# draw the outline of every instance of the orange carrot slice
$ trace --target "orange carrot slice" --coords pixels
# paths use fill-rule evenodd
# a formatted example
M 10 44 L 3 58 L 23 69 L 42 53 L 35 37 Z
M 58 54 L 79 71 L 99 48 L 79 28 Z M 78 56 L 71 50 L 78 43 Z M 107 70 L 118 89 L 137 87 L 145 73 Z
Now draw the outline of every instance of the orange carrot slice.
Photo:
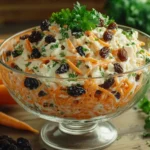
M 72 69 L 79 74 L 82 74 L 82 71 L 78 68 L 69 60 L 67 60 L 67 62 Z
M 33 128 L 27 124 L 19 120 L 7 115 L 2 112 L 0 112 L 0 125 L 4 125 L 5 126 L 14 128 L 22 130 L 27 130 L 35 133 L 39 133 L 39 131 Z

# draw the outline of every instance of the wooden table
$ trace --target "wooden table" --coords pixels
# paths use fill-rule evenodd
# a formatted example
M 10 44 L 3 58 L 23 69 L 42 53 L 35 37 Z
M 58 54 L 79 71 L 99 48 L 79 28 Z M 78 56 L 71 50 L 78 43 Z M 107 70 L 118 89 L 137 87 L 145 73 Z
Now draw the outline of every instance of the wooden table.
M 126 112 L 118 117 L 113 119 L 111 122 L 114 124 L 117 129 L 119 134 L 118 138 L 112 145 L 105 149 L 106 150 L 150 150 L 149 144 L 148 143 L 150 139 L 143 139 L 141 136 L 144 130 L 143 131 L 144 120 L 144 116 L 133 109 L 131 109 Z M 0 106 L 0 110 L 25 122 L 37 129 L 40 130 L 41 128 L 47 121 L 46 121 L 35 116 L 25 111 L 24 109 L 17 105 L 13 105 L 15 106 Z M 41 142 L 40 137 L 39 135 L 36 135 L 26 131 L 20 131 L 2 126 L 0 126 L 0 135 L 5 134 L 10 136 L 14 138 L 23 137 L 28 138 L 31 142 L 34 148 L 34 150 L 39 150 L 42 148 L 47 148 L 47 150 L 53 150 L 52 148 L 48 148 Z

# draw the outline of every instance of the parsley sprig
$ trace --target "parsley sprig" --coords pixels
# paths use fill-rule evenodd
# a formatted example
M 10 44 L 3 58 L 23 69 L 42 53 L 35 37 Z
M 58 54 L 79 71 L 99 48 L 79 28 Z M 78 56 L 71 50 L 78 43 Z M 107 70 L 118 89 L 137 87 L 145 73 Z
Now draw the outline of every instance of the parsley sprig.
M 50 22 L 55 22 L 61 26 L 62 27 L 64 27 L 64 25 L 67 25 L 71 30 L 75 28 L 80 29 L 83 31 L 95 29 L 94 28 L 99 25 L 100 21 L 100 16 L 101 16 L 99 12 L 94 9 L 93 9 L 90 11 L 85 8 L 87 7 L 83 5 L 79 5 L 81 4 L 77 2 L 74 6 L 73 10 L 68 9 L 63 9 L 59 12 L 53 13 L 51 17 L 50 18 Z

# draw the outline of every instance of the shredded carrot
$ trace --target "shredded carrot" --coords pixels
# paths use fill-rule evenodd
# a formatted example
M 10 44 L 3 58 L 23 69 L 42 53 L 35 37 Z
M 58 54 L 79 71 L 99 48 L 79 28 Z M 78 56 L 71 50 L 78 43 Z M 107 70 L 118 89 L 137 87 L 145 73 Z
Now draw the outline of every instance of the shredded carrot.
M 71 39 L 66 39 L 67 44 L 68 46 L 68 50 L 73 53 L 76 53 L 76 50 L 73 44 L 70 40 Z
M 59 30 L 57 26 L 51 26 L 51 28 L 49 29 L 56 31 L 54 32 L 59 32 Z
M 79 74 L 82 74 L 82 71 L 74 65 L 71 61 L 67 59 L 67 62 L 72 69 Z
M 30 52 L 32 52 L 32 48 L 29 40 L 27 38 L 26 41 L 26 49 Z
M 35 133 L 39 133 L 39 131 L 33 128 L 27 124 L 10 116 L 7 115 L 2 112 L 0 112 L 0 125 L 2 125 L 18 129 L 24 130 L 28 130 Z

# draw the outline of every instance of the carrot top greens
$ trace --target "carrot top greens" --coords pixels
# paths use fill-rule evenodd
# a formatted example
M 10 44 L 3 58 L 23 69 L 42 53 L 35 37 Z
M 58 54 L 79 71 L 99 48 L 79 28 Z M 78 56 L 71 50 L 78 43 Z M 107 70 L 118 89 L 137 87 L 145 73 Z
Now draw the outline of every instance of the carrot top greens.
M 61 26 L 62 28 L 65 25 L 72 30 L 77 29 L 82 31 L 91 30 L 97 27 L 100 23 L 100 19 L 102 16 L 106 19 L 104 20 L 108 20 L 108 17 L 105 17 L 100 13 L 94 9 L 93 9 L 90 11 L 85 8 L 87 7 L 83 5 L 79 5 L 81 4 L 77 2 L 74 6 L 73 10 L 68 9 L 70 8 L 65 9 L 61 9 L 61 11 L 59 12 L 53 13 L 51 17 L 50 18 L 50 22 L 55 22 Z

